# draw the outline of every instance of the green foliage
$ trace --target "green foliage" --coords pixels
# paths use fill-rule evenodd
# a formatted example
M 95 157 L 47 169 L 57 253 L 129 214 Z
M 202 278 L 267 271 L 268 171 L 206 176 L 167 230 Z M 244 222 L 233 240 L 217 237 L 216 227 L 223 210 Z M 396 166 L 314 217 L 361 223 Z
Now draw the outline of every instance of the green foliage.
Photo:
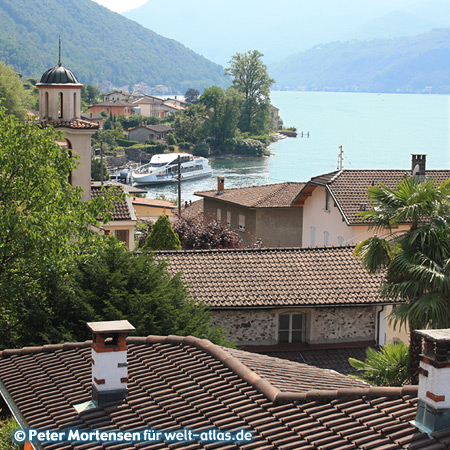
M 169 133 L 167 136 L 168 144 L 171 145 L 175 145 L 177 144 L 177 140 L 174 135 L 173 133 Z
M 203 124 L 205 120 L 203 116 L 203 109 L 198 105 L 192 105 L 181 113 L 175 116 L 171 125 L 178 139 L 190 142 L 191 143 L 196 143 L 204 138 Z
M 20 121 L 0 108 L 0 299 L 0 346 L 28 345 L 34 342 L 34 335 L 39 333 L 41 316 L 45 316 L 45 296 L 42 292 L 42 284 L 46 278 L 57 277 L 66 272 L 72 260 L 78 255 L 97 245 L 99 237 L 89 225 L 99 226 L 98 218 L 103 217 L 107 221 L 113 208 L 112 204 L 100 198 L 81 202 L 81 189 L 68 184 L 69 175 L 78 165 L 75 158 L 70 157 L 69 152 L 55 143 L 55 139 L 62 137 L 50 128 L 41 129 L 32 123 Z
M 190 103 L 195 103 L 198 99 L 200 93 L 197 89 L 189 88 L 184 95 L 185 101 L 189 102 Z
M 181 250 L 181 245 L 180 240 L 177 234 L 173 230 L 169 220 L 167 216 L 161 215 L 152 227 L 150 234 L 147 239 L 143 249 L 148 250 Z
M 21 119 L 25 119 L 26 114 L 30 103 L 22 82 L 16 74 L 12 66 L 7 66 L 0 60 L 0 103 L 6 110 L 10 114 L 12 114 Z
M 2 0 L 0 8 L 0 60 L 12 65 L 26 77 L 39 77 L 48 69 L 56 65 L 58 33 L 61 33 L 63 45 L 62 64 L 73 70 L 80 82 L 93 85 L 100 85 L 105 79 L 117 86 L 121 86 L 143 82 L 151 87 L 162 84 L 175 92 L 185 92 L 187 88 L 202 89 L 213 84 L 226 85 L 227 81 L 223 75 L 221 67 L 207 60 L 174 40 L 164 38 L 132 21 L 97 4 L 88 0 L 68 0 L 64 2 L 50 0 L 40 4 L 22 0 Z M 133 42 L 132 49 L 129 42 Z
M 275 81 L 270 77 L 266 66 L 262 61 L 263 54 L 255 50 L 243 54 L 237 53 L 233 56 L 230 62 L 230 67 L 225 69 L 225 73 L 233 78 L 233 86 L 236 90 L 244 95 L 244 100 L 242 105 L 240 123 L 239 129 L 243 132 L 250 132 L 256 134 L 263 134 L 270 129 L 270 116 L 269 112 L 270 100 L 270 89 Z
M 385 299 L 402 301 L 405 303 L 394 309 L 390 318 L 395 325 L 409 324 L 410 330 L 428 328 L 450 328 L 450 227 L 450 181 L 439 185 L 430 180 L 421 182 L 413 177 L 405 177 L 398 185 L 396 189 L 391 189 L 383 185 L 370 187 L 367 194 L 375 208 L 369 211 L 363 211 L 359 214 L 377 230 L 381 230 L 404 223 L 411 225 L 407 231 L 392 232 L 384 237 L 374 236 L 359 244 L 354 251 L 371 273 L 385 270 L 385 279 L 381 287 L 381 294 Z M 410 345 L 411 377 L 414 382 L 418 363 L 418 347 L 414 339 L 412 332 Z
M 101 179 L 102 175 L 101 168 L 101 160 L 97 158 L 91 158 L 91 179 L 94 181 L 102 181 Z M 109 173 L 105 161 L 103 161 L 103 181 L 106 181 L 110 179 Z
M 13 434 L 19 427 L 17 423 L 13 417 L 7 418 L 9 419 L 0 420 L 0 448 L 3 450 L 19 450 L 21 447 L 14 442 L 13 438 Z
M 193 148 L 192 153 L 195 156 L 200 156 L 205 157 L 209 156 L 210 150 L 209 145 L 205 142 L 201 142 L 196 144 L 195 144 Z
M 99 102 L 101 98 L 101 93 L 99 89 L 95 86 L 89 85 L 83 85 L 82 89 L 81 90 L 81 97 L 84 102 L 89 105 L 92 105 Z
M 236 138 L 230 141 L 229 147 L 232 153 L 239 155 L 250 156 L 258 156 L 258 157 L 267 155 L 268 153 L 265 146 L 259 141 L 248 138 L 245 139 Z
M 408 365 L 409 367 L 409 352 L 408 347 L 401 342 L 395 342 L 383 346 L 377 351 L 369 347 L 366 351 L 366 361 L 361 361 L 353 358 L 349 358 L 349 362 L 352 367 L 364 372 L 363 375 L 355 377 L 373 385 L 380 386 L 401 386 L 407 383 L 409 376 Z
M 49 334 L 45 336 L 47 341 L 70 340 L 84 340 L 90 337 L 85 321 L 114 320 L 128 319 L 136 328 L 136 335 L 145 336 L 150 334 L 161 335 L 175 334 L 180 335 L 192 335 L 203 338 L 211 338 L 220 344 L 226 343 L 220 329 L 211 329 L 209 310 L 203 305 L 194 303 L 190 297 L 180 274 L 172 276 L 167 270 L 167 263 L 146 252 L 135 254 L 128 252 L 126 248 L 114 238 L 106 238 L 97 251 L 78 259 L 64 279 L 50 280 L 48 286 L 50 307 L 53 314 L 49 316 L 54 323 L 47 324 L 46 329 L 54 332 L 53 336 Z

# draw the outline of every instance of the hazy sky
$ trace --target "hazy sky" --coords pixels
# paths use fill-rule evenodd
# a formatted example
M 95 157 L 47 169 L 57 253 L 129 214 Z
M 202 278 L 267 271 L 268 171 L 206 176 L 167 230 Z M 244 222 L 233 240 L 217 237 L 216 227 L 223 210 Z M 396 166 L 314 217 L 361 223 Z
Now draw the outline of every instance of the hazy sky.
M 113 11 L 120 13 L 131 10 L 132 9 L 137 8 L 147 2 L 149 0 L 93 0 Z

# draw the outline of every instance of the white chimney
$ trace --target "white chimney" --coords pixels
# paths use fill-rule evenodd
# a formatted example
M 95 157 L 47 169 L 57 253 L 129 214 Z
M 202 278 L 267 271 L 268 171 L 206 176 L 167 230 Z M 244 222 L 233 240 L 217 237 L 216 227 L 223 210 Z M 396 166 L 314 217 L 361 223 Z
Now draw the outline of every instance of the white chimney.
M 424 338 L 424 351 L 420 365 L 419 372 L 419 387 L 418 394 L 419 400 L 415 424 L 420 429 L 425 432 L 430 433 L 436 432 L 442 430 L 450 429 L 450 360 L 449 356 L 450 346 L 450 329 L 445 329 L 441 330 L 420 330 L 414 331 Z
M 91 351 L 92 363 L 92 401 L 98 406 L 105 404 L 103 403 L 118 401 L 126 397 L 128 393 L 127 385 L 128 379 L 128 372 L 126 339 L 127 333 L 136 330 L 127 320 L 120 320 L 117 321 L 91 322 L 87 324 L 93 334 L 92 339 Z

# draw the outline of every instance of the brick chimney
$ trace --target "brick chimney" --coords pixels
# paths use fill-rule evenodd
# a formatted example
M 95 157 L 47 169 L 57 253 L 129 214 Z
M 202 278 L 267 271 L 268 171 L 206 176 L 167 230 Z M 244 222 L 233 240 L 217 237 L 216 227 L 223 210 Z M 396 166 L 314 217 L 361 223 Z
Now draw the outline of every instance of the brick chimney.
M 450 329 L 445 329 L 441 330 L 420 330 L 414 331 L 424 338 L 424 352 L 419 370 L 419 387 L 418 394 L 419 400 L 415 424 L 420 430 L 429 433 L 450 429 Z
M 86 323 L 92 332 L 91 358 L 92 366 L 92 400 L 96 406 L 100 406 L 108 402 L 118 401 L 124 399 L 128 393 L 127 385 L 128 379 L 127 351 L 126 340 L 127 333 L 136 330 L 127 320 L 119 320 L 117 321 L 92 322 Z
M 416 178 L 421 181 L 425 178 L 426 166 L 426 155 L 424 154 L 412 154 L 412 166 L 411 168 L 412 176 L 418 177 Z
M 218 186 L 217 191 L 218 189 L 218 194 L 220 194 L 224 193 L 224 177 L 218 177 L 217 179 L 218 183 Z

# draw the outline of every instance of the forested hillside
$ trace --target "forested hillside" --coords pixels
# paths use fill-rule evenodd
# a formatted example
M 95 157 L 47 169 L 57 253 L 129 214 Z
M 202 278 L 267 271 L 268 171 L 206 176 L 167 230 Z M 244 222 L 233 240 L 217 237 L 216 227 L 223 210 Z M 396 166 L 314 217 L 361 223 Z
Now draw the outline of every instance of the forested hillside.
M 270 66 L 270 73 L 277 80 L 277 89 L 292 89 L 375 92 L 395 92 L 418 93 L 427 92 L 445 94 L 450 94 L 450 29 L 441 29 L 416 36 L 382 40 L 335 42 L 323 45 L 318 45 L 307 51 L 296 54 Z
M 93 84 L 109 81 L 118 86 L 128 85 L 143 82 L 150 86 L 167 85 L 173 93 L 184 93 L 188 87 L 199 89 L 215 84 L 221 86 L 227 85 L 227 80 L 223 74 L 223 68 L 209 61 L 173 40 L 167 39 L 118 14 L 114 13 L 90 0 L 1 0 L 0 5 L 0 60 L 12 66 L 25 77 L 39 78 L 44 71 L 58 63 L 58 35 L 61 35 L 63 49 L 62 56 L 63 65 L 73 70 L 81 82 Z

